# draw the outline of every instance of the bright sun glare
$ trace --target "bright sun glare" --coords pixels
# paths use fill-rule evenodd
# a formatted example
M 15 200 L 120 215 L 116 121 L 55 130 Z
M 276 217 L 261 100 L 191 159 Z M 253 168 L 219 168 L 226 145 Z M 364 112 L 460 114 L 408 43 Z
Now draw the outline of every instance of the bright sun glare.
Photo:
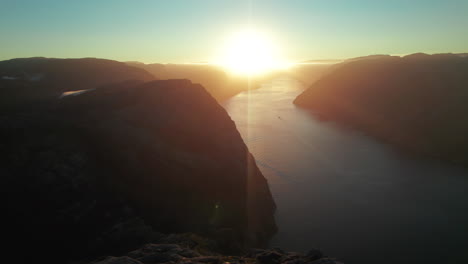
M 273 70 L 286 68 L 288 65 L 281 57 L 281 55 L 275 43 L 264 34 L 251 30 L 245 30 L 231 36 L 227 41 L 222 50 L 217 63 L 226 68 L 233 73 L 238 74 L 251 75 L 264 73 Z

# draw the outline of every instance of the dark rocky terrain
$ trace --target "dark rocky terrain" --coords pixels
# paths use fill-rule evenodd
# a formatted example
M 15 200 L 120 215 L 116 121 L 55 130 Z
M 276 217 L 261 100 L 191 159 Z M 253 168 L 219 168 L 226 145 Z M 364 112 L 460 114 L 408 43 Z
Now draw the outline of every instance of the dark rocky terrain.
M 163 236 L 159 239 L 158 244 L 147 244 L 140 248 L 118 257 L 112 256 L 98 258 L 91 263 L 98 264 L 145 264 L 168 263 L 201 264 L 222 264 L 226 263 L 237 264 L 243 263 L 250 264 L 278 264 L 282 263 L 287 264 L 340 264 L 340 262 L 326 256 L 319 250 L 315 249 L 309 250 L 306 254 L 293 252 L 286 252 L 278 248 L 266 249 L 257 249 L 253 248 L 248 250 L 243 254 L 233 256 L 220 254 L 212 250 L 212 246 L 214 242 L 191 234 L 175 235 Z
M 468 57 L 464 54 L 415 54 L 402 57 L 379 55 L 353 59 L 334 66 L 330 72 L 297 97 L 294 103 L 299 106 L 311 109 L 314 115 L 356 128 L 392 144 L 405 152 L 421 154 L 466 165 L 468 165 L 468 117 L 467 119 L 468 107 L 466 103 L 468 96 Z
M 160 241 L 161 233 L 194 232 L 216 241 L 216 249 L 222 252 L 240 253 L 246 247 L 265 246 L 276 230 L 274 216 L 275 206 L 266 181 L 226 112 L 202 87 L 187 80 L 175 80 L 143 82 L 153 77 L 142 70 L 130 68 L 130 73 L 113 72 L 117 75 L 103 80 L 81 80 L 89 77 L 72 66 L 70 81 L 49 86 L 30 84 L 35 80 L 27 80 L 4 69 L 1 74 L 12 78 L 2 80 L 1 98 L 14 98 L 13 103 L 5 99 L 0 111 L 0 142 L 2 184 L 1 188 L 3 240 L 7 242 L 5 259 L 14 259 L 16 263 L 36 262 L 65 263 L 76 260 L 87 261 L 103 255 L 121 255 L 146 243 Z M 58 91 L 94 88 L 82 93 L 60 97 Z M 28 89 L 40 95 L 21 100 Z M 114 83 L 125 78 L 138 79 Z M 68 80 L 63 76 L 55 79 Z

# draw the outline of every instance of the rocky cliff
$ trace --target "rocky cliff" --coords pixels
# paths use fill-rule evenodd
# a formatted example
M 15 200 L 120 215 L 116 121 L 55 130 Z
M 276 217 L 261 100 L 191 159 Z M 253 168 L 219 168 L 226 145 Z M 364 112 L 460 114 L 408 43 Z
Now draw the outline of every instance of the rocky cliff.
M 334 66 L 332 71 L 318 81 L 296 98 L 294 103 L 299 106 L 311 109 L 316 116 L 354 127 L 392 144 L 405 151 L 422 154 L 468 165 L 468 142 L 465 136 L 468 132 L 468 108 L 466 102 L 468 95 L 468 57 L 464 54 L 414 54 L 405 57 L 387 56 L 372 56 L 350 60 Z
M 105 86 L 78 94 L 44 99 L 3 111 L 0 115 L 0 148 L 2 159 L 1 173 L 2 177 L 1 198 L 3 211 L 2 226 L 8 228 L 2 237 L 10 243 L 7 251 L 20 262 L 47 260 L 51 263 L 62 263 L 73 260 L 87 259 L 102 255 L 119 255 L 156 239 L 160 233 L 195 232 L 214 239 L 221 250 L 234 252 L 246 246 L 264 246 L 277 229 L 274 220 L 275 205 L 266 181 L 226 112 L 202 87 L 186 80 L 147 81 L 131 81 Z M 25 251 L 24 242 L 32 246 Z

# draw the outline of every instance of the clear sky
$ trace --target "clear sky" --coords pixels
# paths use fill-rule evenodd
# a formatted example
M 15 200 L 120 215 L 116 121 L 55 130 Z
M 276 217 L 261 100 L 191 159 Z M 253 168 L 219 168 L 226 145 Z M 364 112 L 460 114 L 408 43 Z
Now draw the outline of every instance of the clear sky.
M 238 29 L 250 27 L 266 32 L 275 39 L 289 59 L 298 61 L 310 59 L 338 59 L 373 54 L 405 54 L 417 52 L 435 53 L 448 52 L 468 52 L 468 0 L 447 0 L 443 1 L 425 0 L 276 0 L 92 0 L 61 1 L 56 0 L 0 0 L 0 60 L 18 57 L 42 56 L 67 58 L 74 57 L 96 57 L 114 59 L 123 61 L 132 60 L 147 62 L 194 62 L 210 60 L 214 52 L 227 36 Z

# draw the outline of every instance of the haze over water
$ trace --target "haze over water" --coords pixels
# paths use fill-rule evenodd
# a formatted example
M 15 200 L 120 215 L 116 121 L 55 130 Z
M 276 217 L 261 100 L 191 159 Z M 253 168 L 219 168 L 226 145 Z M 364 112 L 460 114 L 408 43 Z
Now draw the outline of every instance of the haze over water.
M 260 169 L 268 180 L 278 208 L 276 214 L 279 232 L 270 245 L 293 251 L 305 251 L 314 247 L 322 248 L 326 254 L 348 263 L 444 263 L 467 257 L 468 215 L 468 169 L 429 160 L 420 160 L 397 153 L 391 148 L 359 132 L 341 128 L 330 122 L 318 121 L 308 112 L 294 106 L 293 100 L 304 88 L 299 82 L 285 78 L 280 78 L 264 84 L 260 89 L 243 92 L 223 103 L 255 158 Z

